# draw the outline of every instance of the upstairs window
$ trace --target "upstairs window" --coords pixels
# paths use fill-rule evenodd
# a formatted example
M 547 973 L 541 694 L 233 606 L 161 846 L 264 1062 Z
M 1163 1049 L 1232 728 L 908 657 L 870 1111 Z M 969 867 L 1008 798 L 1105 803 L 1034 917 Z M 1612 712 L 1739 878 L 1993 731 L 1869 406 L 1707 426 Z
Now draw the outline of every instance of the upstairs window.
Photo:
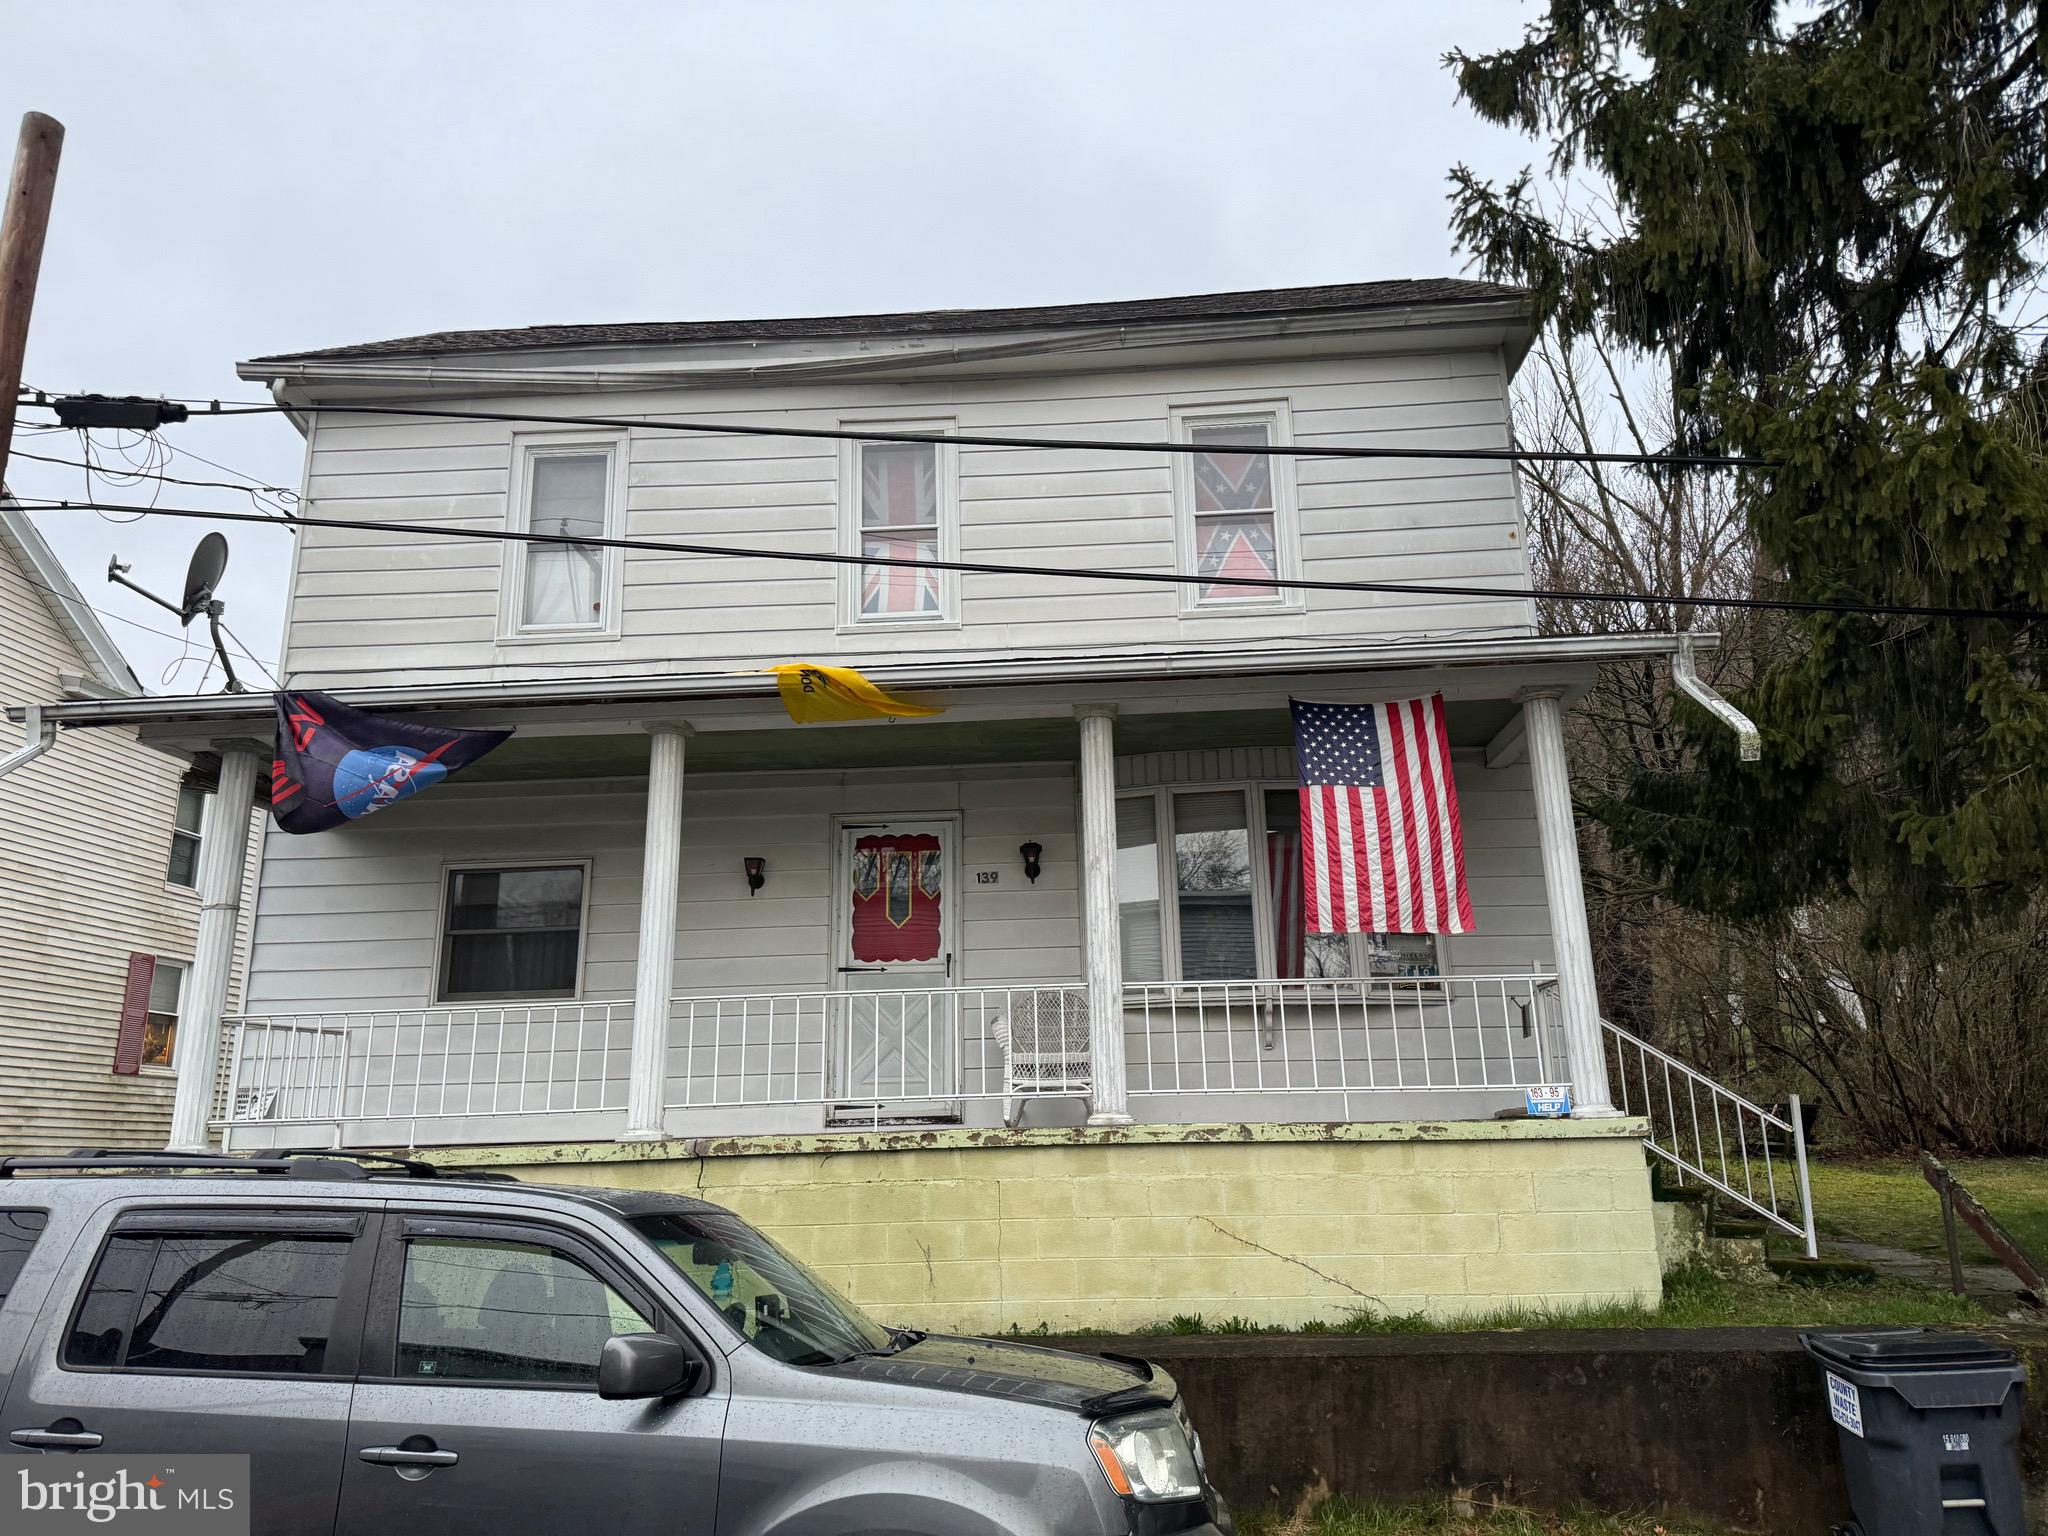
M 1198 451 L 1176 456 L 1176 508 L 1182 570 L 1203 579 L 1183 589 L 1183 607 L 1298 606 L 1295 593 L 1255 584 L 1258 579 L 1295 576 L 1291 465 L 1285 458 L 1257 451 L 1286 443 L 1285 416 L 1278 406 L 1226 414 L 1176 414 L 1177 437 Z
M 166 879 L 169 883 L 188 888 L 195 888 L 204 812 L 209 792 L 190 785 L 180 787 L 175 813 Z
M 845 492 L 849 514 L 844 530 L 846 551 L 874 561 L 929 561 L 957 559 L 957 498 L 954 482 L 955 455 L 950 446 L 940 444 L 849 442 Z M 954 573 L 914 565 L 876 564 L 853 566 L 844 609 L 849 625 L 946 623 L 957 616 Z M 854 429 L 942 432 L 951 424 L 919 423 L 852 423 Z
M 623 437 L 521 440 L 515 449 L 513 531 L 573 539 L 621 537 L 623 492 L 618 483 L 625 453 Z M 508 588 L 503 627 L 506 638 L 574 638 L 616 634 L 621 564 L 618 549 L 594 543 L 508 543 Z

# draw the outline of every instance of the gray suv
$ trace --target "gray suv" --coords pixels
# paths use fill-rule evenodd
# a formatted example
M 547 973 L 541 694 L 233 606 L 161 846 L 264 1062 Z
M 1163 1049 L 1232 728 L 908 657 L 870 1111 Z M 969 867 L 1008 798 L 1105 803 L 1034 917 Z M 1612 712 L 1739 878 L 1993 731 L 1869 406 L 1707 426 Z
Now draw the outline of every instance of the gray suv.
M 526 1531 L 678 1536 L 1064 1536 L 1068 1533 L 1228 1533 L 1231 1527 L 1171 1378 L 1143 1362 L 881 1326 L 733 1213 L 703 1201 L 644 1192 L 540 1186 L 365 1154 L 283 1153 L 251 1158 L 87 1152 L 0 1160 L 0 1419 L 13 1455 L 251 1453 L 253 1531 L 387 1536 Z

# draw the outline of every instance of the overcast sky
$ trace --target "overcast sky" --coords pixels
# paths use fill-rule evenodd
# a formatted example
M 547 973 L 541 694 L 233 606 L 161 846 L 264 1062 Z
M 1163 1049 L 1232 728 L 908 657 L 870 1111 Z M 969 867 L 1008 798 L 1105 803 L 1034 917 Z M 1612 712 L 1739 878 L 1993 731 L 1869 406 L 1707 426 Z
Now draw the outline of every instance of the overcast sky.
M 1499 175 L 1535 158 L 1535 147 L 1485 127 L 1458 105 L 1441 54 L 1511 42 L 1529 13 L 1507 0 L 1347 3 L 993 3 L 569 3 L 48 4 L 0 0 L 0 134 L 30 108 L 56 115 L 68 130 L 25 377 L 52 390 L 260 398 L 232 369 L 250 356 L 449 328 L 1041 304 L 1460 272 L 1447 231 L 1446 172 L 1459 159 Z M 115 552 L 150 586 L 175 589 L 202 525 L 162 518 L 117 527 L 86 511 L 37 517 L 92 603 L 129 621 L 108 626 L 153 691 L 190 691 L 201 675 L 158 630 L 176 621 L 104 580 Z M 279 418 L 174 426 L 175 474 L 224 479 L 192 453 L 281 486 L 299 483 L 300 438 Z M 228 620 L 260 657 L 277 657 L 289 536 L 231 526 Z M 83 472 L 17 459 L 7 478 L 21 496 L 81 495 Z M 234 493 L 165 486 L 165 504 L 248 508 Z M 16 438 L 16 449 L 76 458 L 71 436 Z

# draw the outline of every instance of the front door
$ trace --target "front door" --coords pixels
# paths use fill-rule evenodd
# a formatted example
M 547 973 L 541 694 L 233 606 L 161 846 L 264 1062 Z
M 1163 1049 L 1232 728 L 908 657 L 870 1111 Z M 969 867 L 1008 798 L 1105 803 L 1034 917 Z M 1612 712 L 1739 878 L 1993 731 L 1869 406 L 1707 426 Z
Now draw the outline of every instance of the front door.
M 837 922 L 839 1005 L 835 1010 L 834 1071 L 838 1119 L 924 1119 L 950 1117 L 955 1111 L 958 1009 L 952 994 L 958 953 L 955 868 L 958 821 L 953 818 L 844 823 L 839 827 Z

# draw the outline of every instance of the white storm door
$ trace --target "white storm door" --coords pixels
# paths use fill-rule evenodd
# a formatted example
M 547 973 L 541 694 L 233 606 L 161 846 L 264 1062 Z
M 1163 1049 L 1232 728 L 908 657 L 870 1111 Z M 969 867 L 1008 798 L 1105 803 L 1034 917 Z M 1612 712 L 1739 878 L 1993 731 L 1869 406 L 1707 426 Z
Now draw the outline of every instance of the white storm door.
M 838 1000 L 834 1057 L 837 1100 L 871 1106 L 878 1116 L 915 1114 L 915 1106 L 952 1098 L 956 1090 L 955 999 L 946 989 L 954 984 L 957 949 L 957 818 L 846 822 L 839 827 L 836 906 Z

